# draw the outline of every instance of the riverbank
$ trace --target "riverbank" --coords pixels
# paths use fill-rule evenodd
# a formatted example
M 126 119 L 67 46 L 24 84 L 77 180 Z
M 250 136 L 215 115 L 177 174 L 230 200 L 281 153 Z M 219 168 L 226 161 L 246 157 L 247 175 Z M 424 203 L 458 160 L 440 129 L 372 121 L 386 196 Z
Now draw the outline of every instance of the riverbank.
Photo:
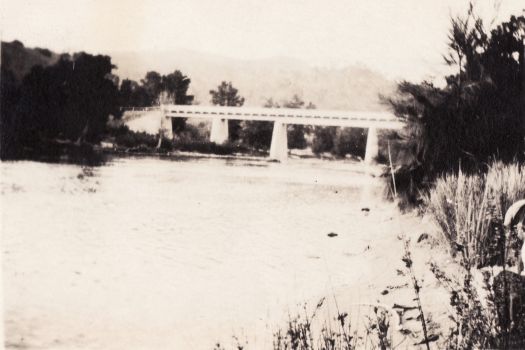
M 342 266 L 338 267 L 349 272 L 344 281 L 338 281 L 328 287 L 326 292 L 288 309 L 288 313 L 281 320 L 281 334 L 286 335 L 291 320 L 305 322 L 310 317 L 311 335 L 314 342 L 324 342 L 329 339 L 339 342 L 344 335 L 353 337 L 349 343 L 356 348 L 380 348 L 375 328 L 378 315 L 385 311 L 387 315 L 385 334 L 390 342 L 388 348 L 400 348 L 404 349 L 425 348 L 421 316 L 416 299 L 417 295 L 410 275 L 403 260 L 405 242 L 409 241 L 410 251 L 413 264 L 413 275 L 419 283 L 419 297 L 426 323 L 431 349 L 443 349 L 449 340 L 449 328 L 453 325 L 450 319 L 450 294 L 432 273 L 431 264 L 439 265 L 450 276 L 456 276 L 458 267 L 452 260 L 441 240 L 441 233 L 428 217 L 421 217 L 414 213 L 401 215 L 394 206 L 373 210 L 366 214 L 371 223 L 362 229 L 367 233 L 348 243 L 344 238 L 345 254 L 352 269 Z M 342 315 L 344 319 L 346 331 L 340 325 Z M 247 348 L 251 347 L 248 341 Z

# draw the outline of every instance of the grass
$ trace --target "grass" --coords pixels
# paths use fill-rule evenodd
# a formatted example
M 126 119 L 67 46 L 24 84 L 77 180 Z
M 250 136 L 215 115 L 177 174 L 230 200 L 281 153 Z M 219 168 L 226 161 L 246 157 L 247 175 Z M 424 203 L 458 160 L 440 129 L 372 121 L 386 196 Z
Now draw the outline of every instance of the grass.
M 505 237 L 502 224 L 505 213 L 512 203 L 525 197 L 525 166 L 517 164 L 506 165 L 500 162 L 493 162 L 488 167 L 487 173 L 479 173 L 472 175 L 467 175 L 460 171 L 458 174 L 447 174 L 437 179 L 434 186 L 428 195 L 424 197 L 424 204 L 442 230 L 443 236 L 449 244 L 454 253 L 460 252 L 465 258 L 465 263 L 473 267 L 481 267 L 498 263 L 498 257 Z
M 305 305 L 303 312 L 291 317 L 285 327 L 274 332 L 273 350 L 348 350 L 365 348 L 386 350 L 392 348 L 392 337 L 390 325 L 390 317 L 389 312 L 378 306 L 370 307 L 369 316 L 360 315 L 359 320 L 364 320 L 364 329 L 359 329 L 358 325 L 352 324 L 350 315 L 346 312 L 337 312 L 336 317 L 329 317 L 319 320 L 318 313 L 325 301 L 323 297 L 310 315 Z
M 525 314 L 514 315 L 516 309 L 523 310 L 523 300 L 518 299 L 517 306 L 509 307 L 518 287 L 523 284 L 522 278 L 506 270 L 507 266 L 518 263 L 518 249 L 521 245 L 515 231 L 503 228 L 503 220 L 506 212 L 513 203 L 525 197 L 525 165 L 516 164 L 504 164 L 500 162 L 493 162 L 488 165 L 486 173 L 467 175 L 461 171 L 457 174 L 447 174 L 437 179 L 434 186 L 424 200 L 427 210 L 431 214 L 442 230 L 445 241 L 449 244 L 454 255 L 460 255 L 460 278 L 450 278 L 435 263 L 430 268 L 438 280 L 447 288 L 451 295 L 450 304 L 454 310 L 451 319 L 455 325 L 449 334 L 447 347 L 452 349 L 495 348 L 501 349 L 520 348 L 524 345 L 525 322 L 521 322 Z M 494 277 L 493 265 L 500 265 L 503 271 Z

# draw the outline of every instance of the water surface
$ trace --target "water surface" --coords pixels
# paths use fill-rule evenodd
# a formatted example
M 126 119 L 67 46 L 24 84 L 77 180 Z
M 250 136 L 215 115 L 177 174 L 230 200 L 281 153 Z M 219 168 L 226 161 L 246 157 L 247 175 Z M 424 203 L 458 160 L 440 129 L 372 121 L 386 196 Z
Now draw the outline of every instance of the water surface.
M 115 160 L 99 167 L 29 162 L 6 162 L 1 164 L 2 243 L 7 347 L 37 349 L 212 349 L 216 340 L 228 344 L 233 334 L 248 338 L 253 348 L 270 348 L 272 332 L 291 306 L 327 293 L 350 282 L 366 278 L 371 267 L 357 265 L 353 257 L 363 251 L 372 239 L 384 233 L 384 229 L 361 211 L 362 205 L 369 205 L 369 193 L 378 190 L 356 165 L 309 160 L 292 160 L 285 164 L 241 160 L 201 159 L 177 162 L 151 158 Z M 330 232 L 338 233 L 338 237 L 328 238 Z

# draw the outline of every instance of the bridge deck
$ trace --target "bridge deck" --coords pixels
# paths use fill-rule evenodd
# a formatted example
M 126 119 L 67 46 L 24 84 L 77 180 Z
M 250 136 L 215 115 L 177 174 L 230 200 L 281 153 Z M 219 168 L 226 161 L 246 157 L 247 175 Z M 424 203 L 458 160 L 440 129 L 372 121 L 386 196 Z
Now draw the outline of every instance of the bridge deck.
M 271 108 L 224 107 L 216 106 L 180 105 L 162 105 L 163 114 L 169 117 L 202 118 L 239 120 L 272 121 L 277 121 L 287 124 L 320 125 L 325 126 L 337 126 L 371 128 L 388 129 L 401 129 L 405 124 L 391 113 L 385 112 L 339 111 L 330 110 Z

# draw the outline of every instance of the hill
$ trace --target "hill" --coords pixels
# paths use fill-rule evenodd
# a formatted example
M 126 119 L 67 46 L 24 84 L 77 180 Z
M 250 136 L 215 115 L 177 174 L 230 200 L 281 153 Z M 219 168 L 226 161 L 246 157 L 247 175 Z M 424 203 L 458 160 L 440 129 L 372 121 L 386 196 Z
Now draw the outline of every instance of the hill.
M 105 53 L 112 57 L 112 61 L 118 68 L 115 72 L 121 79 L 128 78 L 138 81 L 144 77 L 146 72 L 154 70 L 165 75 L 178 69 L 191 78 L 191 83 L 189 93 L 195 96 L 195 102 L 205 105 L 210 104 L 209 90 L 217 88 L 221 81 L 231 81 L 245 99 L 245 106 L 262 106 L 269 97 L 277 102 L 288 100 L 296 94 L 305 101 L 314 103 L 318 108 L 329 109 L 364 110 L 372 111 L 385 109 L 379 98 L 379 94 L 387 95 L 394 91 L 395 85 L 380 74 L 362 66 L 349 66 L 342 68 L 313 67 L 302 61 L 284 57 L 256 60 L 241 60 L 181 49 L 173 52 L 111 52 Z M 61 55 L 42 48 L 26 48 L 20 41 L 1 42 L 1 65 L 11 71 L 19 82 L 35 65 L 47 66 L 57 62 Z
M 181 49 L 173 52 L 114 52 L 109 54 L 118 68 L 117 73 L 121 79 L 128 78 L 139 81 L 147 71 L 154 70 L 164 75 L 178 69 L 191 78 L 190 93 L 194 95 L 196 102 L 205 105 L 210 104 L 209 90 L 216 88 L 222 80 L 231 81 L 245 99 L 245 106 L 262 106 L 269 97 L 275 101 L 288 100 L 295 94 L 299 95 L 303 100 L 314 103 L 318 108 L 329 109 L 372 110 L 382 110 L 386 108 L 381 104 L 378 94 L 390 94 L 395 89 L 395 83 L 388 80 L 380 74 L 362 66 L 349 66 L 342 68 L 311 67 L 305 62 L 284 57 L 256 60 L 241 60 Z

